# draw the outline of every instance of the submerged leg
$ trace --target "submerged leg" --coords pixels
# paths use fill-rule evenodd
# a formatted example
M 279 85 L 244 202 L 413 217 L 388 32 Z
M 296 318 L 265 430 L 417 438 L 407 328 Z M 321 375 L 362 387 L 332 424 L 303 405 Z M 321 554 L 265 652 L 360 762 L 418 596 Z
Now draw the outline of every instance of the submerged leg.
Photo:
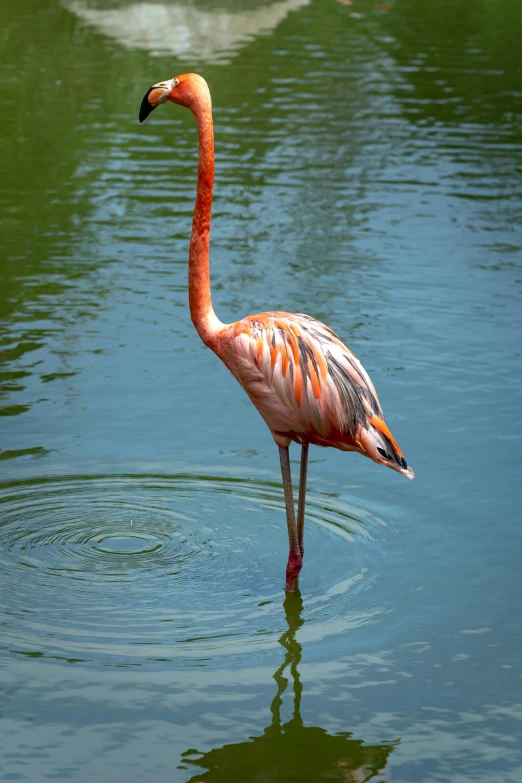
M 307 474 L 308 454 L 309 444 L 305 442 L 302 446 L 301 458 L 300 477 L 297 520 L 298 538 L 301 557 L 304 558 L 304 530 L 305 510 L 306 488 Z
M 299 541 L 299 537 L 295 515 L 291 478 L 289 455 L 288 447 L 279 447 L 280 458 L 285 500 L 289 543 L 289 556 L 286 571 L 286 590 L 293 591 L 300 571 L 302 566 L 302 559 Z

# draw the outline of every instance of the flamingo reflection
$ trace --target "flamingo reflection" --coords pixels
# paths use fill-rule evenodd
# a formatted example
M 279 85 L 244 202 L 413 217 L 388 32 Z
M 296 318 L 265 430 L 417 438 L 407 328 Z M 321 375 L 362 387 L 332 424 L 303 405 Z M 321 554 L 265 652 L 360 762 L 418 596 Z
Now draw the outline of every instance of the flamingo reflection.
M 288 783 L 317 783 L 322 780 L 340 783 L 363 783 L 370 781 L 385 783 L 383 775 L 390 754 L 399 741 L 382 744 L 368 745 L 348 732 L 329 734 L 325 729 L 315 726 L 305 726 L 301 714 L 302 685 L 298 669 L 302 654 L 302 648 L 295 635 L 303 624 L 301 595 L 298 588 L 292 593 L 287 593 L 284 606 L 288 628 L 278 640 L 285 650 L 284 661 L 274 674 L 277 690 L 271 704 L 272 721 L 260 737 L 251 737 L 245 742 L 226 745 L 203 754 L 190 750 L 183 754 L 184 764 L 197 766 L 202 770 L 189 779 L 189 783 Z M 281 706 L 290 680 L 293 685 L 293 716 L 285 723 L 281 723 Z

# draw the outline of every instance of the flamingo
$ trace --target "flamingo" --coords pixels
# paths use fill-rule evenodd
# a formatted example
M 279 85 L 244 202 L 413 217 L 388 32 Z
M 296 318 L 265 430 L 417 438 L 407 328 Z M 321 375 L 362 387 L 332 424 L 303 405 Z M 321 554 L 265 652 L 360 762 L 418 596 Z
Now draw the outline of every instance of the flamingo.
M 230 324 L 223 324 L 212 309 L 209 256 L 212 196 L 214 180 L 214 142 L 211 97 L 207 83 L 200 75 L 189 73 L 155 84 L 144 94 L 139 113 L 140 124 L 158 106 L 168 101 L 189 108 L 195 116 L 199 138 L 197 189 L 190 242 L 188 269 L 189 302 L 191 319 L 203 343 L 216 353 L 244 389 L 268 426 L 279 451 L 288 529 L 289 551 L 286 569 L 286 591 L 293 592 L 301 570 L 304 553 L 305 503 L 309 444 L 336 448 L 342 451 L 355 451 L 412 479 L 414 475 L 386 422 L 372 381 L 355 355 L 329 327 L 307 315 L 274 311 L 251 315 Z M 293 497 L 289 453 L 290 442 L 301 444 L 300 482 L 296 517 Z

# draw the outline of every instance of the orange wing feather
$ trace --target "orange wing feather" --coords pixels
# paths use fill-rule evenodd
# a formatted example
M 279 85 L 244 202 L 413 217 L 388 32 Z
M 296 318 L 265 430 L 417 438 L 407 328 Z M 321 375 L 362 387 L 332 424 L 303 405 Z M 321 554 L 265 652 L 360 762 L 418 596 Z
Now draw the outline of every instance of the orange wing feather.
M 287 445 L 290 440 L 357 451 L 412 478 L 414 473 L 408 466 L 385 421 L 374 386 L 359 360 L 331 329 L 307 315 L 275 312 L 250 316 L 231 325 L 227 334 L 229 350 L 220 351 L 222 358 L 245 389 L 270 428 L 278 445 Z

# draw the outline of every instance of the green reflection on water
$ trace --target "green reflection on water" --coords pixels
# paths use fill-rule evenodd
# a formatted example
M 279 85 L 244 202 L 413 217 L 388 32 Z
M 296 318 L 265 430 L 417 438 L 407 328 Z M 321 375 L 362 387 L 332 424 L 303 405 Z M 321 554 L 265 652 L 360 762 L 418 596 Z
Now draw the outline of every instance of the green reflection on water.
M 191 776 L 189 783 L 252 783 L 262 781 L 273 783 L 289 782 L 316 783 L 321 780 L 337 781 L 341 783 L 365 783 L 384 771 L 390 754 L 398 744 L 400 740 L 372 745 L 365 745 L 363 740 L 353 738 L 353 733 L 344 731 L 332 734 L 317 726 L 306 726 L 301 716 L 301 702 L 303 689 L 298 668 L 302 658 L 302 647 L 295 635 L 304 622 L 301 615 L 303 606 L 300 590 L 296 589 L 295 593 L 286 595 L 284 606 L 288 630 L 278 639 L 285 652 L 283 662 L 273 675 L 278 688 L 270 707 L 272 720 L 261 735 L 240 743 L 225 745 L 202 754 L 192 749 L 185 752 L 182 757 L 184 763 L 198 766 L 207 771 Z M 293 692 L 293 710 L 291 719 L 283 723 L 281 717 L 284 695 L 291 681 Z

